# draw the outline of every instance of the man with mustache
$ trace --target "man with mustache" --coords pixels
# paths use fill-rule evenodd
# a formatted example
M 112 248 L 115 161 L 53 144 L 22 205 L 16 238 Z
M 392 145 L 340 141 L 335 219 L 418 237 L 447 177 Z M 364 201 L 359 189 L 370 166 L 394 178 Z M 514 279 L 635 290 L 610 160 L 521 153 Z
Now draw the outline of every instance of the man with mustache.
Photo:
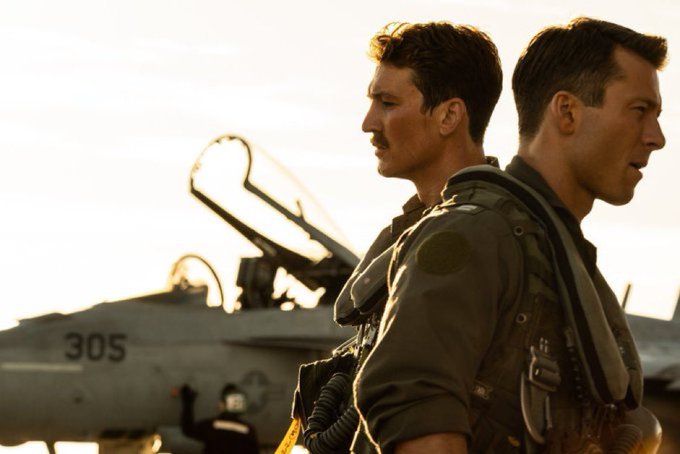
M 377 329 L 381 307 L 387 298 L 386 289 L 377 291 L 372 297 L 376 302 L 369 311 L 361 311 L 359 298 L 350 291 L 372 262 L 393 244 L 402 233 L 420 219 L 425 210 L 440 202 L 442 190 L 448 178 L 462 168 L 495 160 L 484 156 L 483 143 L 484 134 L 502 87 L 502 72 L 496 47 L 487 35 L 472 27 L 441 22 L 419 24 L 389 24 L 374 36 L 370 45 L 370 55 L 377 65 L 373 78 L 368 88 L 370 106 L 362 125 L 363 132 L 371 133 L 380 175 L 390 178 L 402 178 L 413 182 L 417 193 L 403 207 L 403 214 L 395 218 L 390 225 L 381 231 L 346 284 L 335 306 L 335 319 L 340 324 L 358 326 L 363 333 L 362 355 L 367 354 Z M 371 445 L 360 433 L 354 444 L 353 452 L 373 452 Z M 385 280 L 386 267 L 379 272 Z
M 618 206 L 629 202 L 653 151 L 662 148 L 666 142 L 658 122 L 661 104 L 657 73 L 666 60 L 666 39 L 642 34 L 612 23 L 581 17 L 567 25 L 546 28 L 534 37 L 518 62 L 512 80 L 519 117 L 520 149 L 505 173 L 483 166 L 465 170 L 450 179 L 444 192 L 445 201 L 399 239 L 390 265 L 389 295 L 376 344 L 356 380 L 356 403 L 374 442 L 386 453 L 544 452 L 553 453 L 639 452 L 644 431 L 652 432 L 643 452 L 654 452 L 658 437 L 655 419 L 641 407 L 642 379 L 638 355 L 624 316 L 613 293 L 596 267 L 596 248 L 583 237 L 579 222 L 589 213 L 596 198 Z

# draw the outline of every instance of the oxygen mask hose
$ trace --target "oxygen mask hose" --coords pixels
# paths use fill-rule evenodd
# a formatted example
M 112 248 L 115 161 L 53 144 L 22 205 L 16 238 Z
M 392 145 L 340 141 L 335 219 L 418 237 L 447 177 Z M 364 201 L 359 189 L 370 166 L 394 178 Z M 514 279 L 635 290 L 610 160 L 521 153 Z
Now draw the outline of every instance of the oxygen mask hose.
M 640 428 L 631 424 L 621 424 L 615 429 L 614 436 L 614 441 L 611 447 L 607 452 L 607 454 L 637 454 L 641 448 L 643 436 Z
M 304 442 L 306 447 L 313 454 L 331 454 L 339 452 L 348 452 L 353 436 L 358 424 L 358 414 L 351 402 L 351 378 L 347 373 L 338 372 L 333 375 L 327 384 L 322 387 L 320 394 L 311 415 L 308 419 L 308 427 L 304 432 Z M 349 405 L 338 418 L 340 406 L 349 399 Z

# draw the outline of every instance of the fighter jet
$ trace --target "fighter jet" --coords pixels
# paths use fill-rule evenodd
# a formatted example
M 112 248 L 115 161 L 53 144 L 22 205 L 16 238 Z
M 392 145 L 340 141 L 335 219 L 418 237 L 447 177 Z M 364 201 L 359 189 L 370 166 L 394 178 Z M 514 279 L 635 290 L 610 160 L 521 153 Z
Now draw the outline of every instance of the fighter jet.
M 180 402 L 173 394 L 183 382 L 200 391 L 195 411 L 198 417 L 215 415 L 215 401 L 224 383 L 236 383 L 246 392 L 250 405 L 244 419 L 256 426 L 264 451 L 274 447 L 283 435 L 288 424 L 298 365 L 328 356 L 329 351 L 355 334 L 332 323 L 331 305 L 358 260 L 355 254 L 327 233 L 338 230 L 315 209 L 313 198 L 297 192 L 292 199 L 284 186 L 300 186 L 284 177 L 285 170 L 241 137 L 226 134 L 211 141 L 198 158 L 191 172 L 190 193 L 262 251 L 260 256 L 242 258 L 235 283 L 242 291 L 233 314 L 207 304 L 208 286 L 195 284 L 181 271 L 183 262 L 194 259 L 205 264 L 213 275 L 218 294 L 222 284 L 213 269 L 201 258 L 190 254 L 181 258 L 173 267 L 168 290 L 115 302 L 106 302 L 80 312 L 68 314 L 55 313 L 21 321 L 18 326 L 0 333 L 0 445 L 12 446 L 31 440 L 44 440 L 53 452 L 55 441 L 86 441 L 99 443 L 101 453 L 114 454 L 152 452 L 160 435 L 163 452 L 199 453 L 201 446 L 182 436 L 179 426 Z M 661 419 L 665 435 L 661 453 L 680 451 L 680 370 L 680 306 L 671 322 L 627 314 L 642 359 L 645 376 L 645 403 Z M 318 303 L 311 308 L 291 295 L 293 286 L 316 292 Z M 292 282 L 291 293 L 275 289 L 277 280 Z M 213 171 L 211 194 L 220 193 L 221 197 L 208 196 L 200 182 L 210 186 L 209 172 Z M 216 199 L 229 201 L 228 211 Z
M 630 314 L 626 314 L 628 322 L 633 333 L 638 349 L 642 363 L 645 383 L 643 404 L 653 412 L 659 419 L 663 428 L 663 444 L 658 454 L 668 454 L 680 452 L 680 294 L 672 319 L 668 321 Z M 627 302 L 631 287 L 629 284 L 623 299 L 624 309 Z
M 266 154 L 256 154 L 250 144 L 240 137 L 228 135 L 212 140 L 199 157 L 191 172 L 190 190 L 193 195 L 262 251 L 260 256 L 242 258 L 236 283 L 242 290 L 234 313 L 207 304 L 208 285 L 193 285 L 183 267 L 188 259 L 198 259 L 209 267 L 221 295 L 221 285 L 214 270 L 202 258 L 191 255 L 181 258 L 173 269 L 168 290 L 120 301 L 100 303 L 89 309 L 70 314 L 54 313 L 20 321 L 18 326 L 0 333 L 0 445 L 12 446 L 31 440 L 44 440 L 52 452 L 56 441 L 86 441 L 99 443 L 100 453 L 152 452 L 159 433 L 163 452 L 200 452 L 201 445 L 183 437 L 179 428 L 180 399 L 172 396 L 184 382 L 199 392 L 195 408 L 196 417 L 214 416 L 220 389 L 227 383 L 235 383 L 246 393 L 249 404 L 244 419 L 255 426 L 263 449 L 274 447 L 282 438 L 290 421 L 290 410 L 299 365 L 328 356 L 330 351 L 354 334 L 333 324 L 331 303 L 359 260 L 351 251 L 310 223 L 313 205 L 299 196 L 285 201 L 283 191 L 265 192 L 267 182 L 281 183 L 281 176 L 265 173 Z M 216 170 L 212 184 L 218 189 L 227 184 L 245 193 L 246 200 L 238 200 L 237 194 L 227 191 L 224 195 L 230 205 L 229 211 L 205 192 L 200 183 L 210 187 L 210 178 L 202 174 L 209 161 L 215 166 L 221 158 L 230 174 L 226 177 Z M 307 308 L 290 293 L 275 289 L 282 273 L 285 281 L 319 296 L 317 307 Z M 272 238 L 284 232 L 286 246 Z M 263 206 L 274 213 L 255 213 Z M 256 168 L 265 179 L 256 181 Z M 279 229 L 271 224 L 284 219 Z

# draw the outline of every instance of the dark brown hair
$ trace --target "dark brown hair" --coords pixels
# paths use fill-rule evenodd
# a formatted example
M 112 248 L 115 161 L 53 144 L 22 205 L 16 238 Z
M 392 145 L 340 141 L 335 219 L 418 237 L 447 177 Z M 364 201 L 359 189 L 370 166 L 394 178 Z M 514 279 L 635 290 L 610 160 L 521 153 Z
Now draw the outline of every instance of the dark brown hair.
M 445 100 L 457 97 L 464 101 L 469 117 L 469 133 L 475 143 L 481 143 L 494 108 L 499 98 L 502 87 L 502 73 L 497 48 L 486 34 L 472 27 L 441 22 L 420 24 L 393 23 L 386 26 L 374 36 L 371 42 L 369 55 L 377 62 L 391 65 L 401 68 L 410 68 L 414 74 L 413 82 L 424 97 L 423 110 L 431 110 Z
M 657 69 L 661 69 L 666 62 L 667 44 L 665 38 L 642 34 L 617 24 L 585 17 L 581 17 L 573 20 L 567 26 L 552 26 L 544 29 L 533 38 L 517 63 L 513 75 L 512 86 L 519 118 L 519 132 L 521 137 L 530 138 L 537 133 L 543 118 L 544 111 L 555 93 L 562 90 L 572 93 L 588 106 L 602 106 L 607 83 L 621 74 L 621 70 L 616 63 L 614 53 L 615 47 L 620 46 L 633 52 L 648 61 Z

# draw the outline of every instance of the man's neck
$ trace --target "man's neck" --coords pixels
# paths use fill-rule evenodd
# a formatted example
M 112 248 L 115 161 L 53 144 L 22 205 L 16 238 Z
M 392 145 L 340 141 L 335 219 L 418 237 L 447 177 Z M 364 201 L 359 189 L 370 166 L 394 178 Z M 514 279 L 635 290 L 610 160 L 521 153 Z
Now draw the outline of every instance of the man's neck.
M 540 174 L 570 212 L 581 222 L 591 210 L 594 202 L 594 196 L 580 185 L 567 164 L 563 160 L 567 150 L 560 150 L 548 144 L 542 143 L 537 139 L 528 144 L 521 143 L 517 154 L 530 166 Z
M 428 207 L 432 207 L 441 201 L 441 194 L 448 180 L 451 176 L 464 168 L 485 163 L 483 147 L 476 145 L 467 149 L 457 150 L 451 153 L 443 154 L 442 159 L 421 170 L 418 175 L 408 178 L 415 184 L 418 197 L 422 203 Z

